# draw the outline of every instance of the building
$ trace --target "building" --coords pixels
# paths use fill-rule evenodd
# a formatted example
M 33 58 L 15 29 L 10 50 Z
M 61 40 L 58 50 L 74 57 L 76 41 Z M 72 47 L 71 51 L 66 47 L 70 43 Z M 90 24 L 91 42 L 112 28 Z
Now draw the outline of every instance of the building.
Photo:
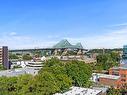
M 6 69 L 10 69 L 9 59 L 8 52 L 8 47 L 7 46 L 3 46 L 1 47 L 0 48 L 0 63 L 4 65 L 2 66 Z
M 102 90 L 92 89 L 88 88 L 76 87 L 71 87 L 70 90 L 64 93 L 57 93 L 53 95 L 103 95 Z
M 38 71 L 42 68 L 38 67 L 27 67 L 25 68 L 19 68 L 15 69 L 5 70 L 0 71 L 0 77 L 4 76 L 8 77 L 12 77 L 26 74 L 30 74 L 33 75 L 33 76 L 38 74 Z
M 124 45 L 123 47 L 123 51 L 122 58 L 120 62 L 120 64 L 127 64 L 127 45 Z
M 93 73 L 92 76 L 91 80 L 94 82 L 100 84 L 98 85 L 102 85 L 108 87 L 112 87 L 116 88 L 116 89 L 120 87 L 120 83 L 121 79 L 120 76 L 113 75 L 103 74 L 97 73 Z
M 109 69 L 109 73 L 110 75 L 117 75 L 120 76 L 120 78 L 121 80 L 120 80 L 121 87 L 124 87 L 125 88 L 124 86 L 127 84 L 127 64 L 125 64 L 118 67 L 114 67 Z M 127 87 L 126 87 L 127 88 Z
M 123 59 L 127 59 L 127 45 L 124 45 L 123 48 Z
M 123 48 L 123 52 L 121 54 L 121 59 L 120 64 L 127 64 L 127 45 L 124 45 Z
M 98 87 L 100 86 L 94 86 L 90 89 L 101 90 L 102 91 L 102 95 L 107 95 L 108 90 L 109 92 L 109 87 L 102 86 Z

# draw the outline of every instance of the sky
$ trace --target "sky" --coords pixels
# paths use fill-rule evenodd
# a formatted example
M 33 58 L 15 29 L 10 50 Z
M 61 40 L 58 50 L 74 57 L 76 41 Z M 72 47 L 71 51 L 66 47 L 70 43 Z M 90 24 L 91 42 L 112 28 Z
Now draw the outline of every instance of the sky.
M 58 42 L 63 39 L 67 39 L 70 43 L 75 44 L 80 41 L 84 47 L 85 48 L 91 49 L 96 48 L 120 48 L 124 45 L 127 44 L 127 0 L 0 0 L 0 46 L 4 45 L 9 47 L 11 49 L 35 48 L 40 48 L 51 47 Z

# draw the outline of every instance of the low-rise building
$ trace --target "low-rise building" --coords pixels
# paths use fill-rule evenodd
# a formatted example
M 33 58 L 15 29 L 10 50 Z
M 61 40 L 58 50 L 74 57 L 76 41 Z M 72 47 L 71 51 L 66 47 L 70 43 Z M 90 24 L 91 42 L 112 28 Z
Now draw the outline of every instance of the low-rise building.
M 91 80 L 96 83 L 110 87 L 113 87 L 117 89 L 118 87 L 119 89 L 121 78 L 120 80 L 120 76 L 113 75 L 103 74 L 97 73 L 93 73 L 92 76 Z
M 57 93 L 53 95 L 103 95 L 102 90 L 94 89 L 87 88 L 77 87 L 71 87 L 70 90 L 64 93 Z
M 99 90 L 103 91 L 102 92 L 102 95 L 107 95 L 107 93 L 109 89 L 109 87 L 101 86 L 93 86 L 92 89 Z
M 117 67 L 114 67 L 109 69 L 109 74 L 112 75 L 119 75 L 121 80 L 120 81 L 121 87 L 125 87 L 123 86 L 127 84 L 127 65 L 125 64 Z
M 37 72 L 42 68 L 36 67 L 28 67 L 24 68 L 20 68 L 14 69 L 10 70 L 12 69 L 8 70 L 4 70 L 0 71 L 0 77 L 4 76 L 9 77 L 17 76 L 27 74 L 35 75 L 39 73 Z

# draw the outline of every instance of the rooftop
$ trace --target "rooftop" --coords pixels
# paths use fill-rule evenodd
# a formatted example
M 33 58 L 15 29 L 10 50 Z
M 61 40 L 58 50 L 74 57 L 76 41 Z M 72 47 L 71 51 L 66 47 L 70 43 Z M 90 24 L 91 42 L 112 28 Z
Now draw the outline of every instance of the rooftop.
M 9 77 L 17 76 L 21 75 L 26 74 L 36 75 L 38 72 L 40 68 L 38 67 L 27 67 L 25 68 L 20 68 L 12 70 L 6 70 L 0 71 L 0 77 L 4 76 Z
M 72 88 L 68 91 L 62 94 L 61 93 L 57 93 L 54 95 L 97 95 L 103 91 L 101 90 L 91 89 L 87 88 L 77 87 L 70 87 Z
M 102 90 L 102 93 L 106 93 L 107 92 L 109 88 L 105 86 L 103 87 L 92 87 L 92 89 L 101 90 Z
M 120 78 L 120 76 L 113 75 L 103 74 L 97 73 L 93 73 L 93 75 L 95 75 L 99 77 L 99 78 L 103 78 L 112 79 L 116 80 Z
M 127 70 L 127 64 L 121 64 L 121 66 L 116 66 L 111 69 L 120 69 Z

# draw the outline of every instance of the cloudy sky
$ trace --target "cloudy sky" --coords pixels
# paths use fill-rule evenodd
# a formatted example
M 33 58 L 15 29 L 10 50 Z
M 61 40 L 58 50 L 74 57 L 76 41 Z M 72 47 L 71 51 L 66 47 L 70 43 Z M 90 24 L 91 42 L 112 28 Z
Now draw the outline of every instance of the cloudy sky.
M 81 42 L 83 44 L 84 48 L 117 48 L 121 47 L 125 44 L 127 44 L 127 0 L 0 0 L 0 46 L 5 45 L 9 46 L 10 49 L 27 48 L 33 48 L 50 47 L 56 43 L 63 39 L 67 39 L 69 41 L 73 44 L 77 42 Z

